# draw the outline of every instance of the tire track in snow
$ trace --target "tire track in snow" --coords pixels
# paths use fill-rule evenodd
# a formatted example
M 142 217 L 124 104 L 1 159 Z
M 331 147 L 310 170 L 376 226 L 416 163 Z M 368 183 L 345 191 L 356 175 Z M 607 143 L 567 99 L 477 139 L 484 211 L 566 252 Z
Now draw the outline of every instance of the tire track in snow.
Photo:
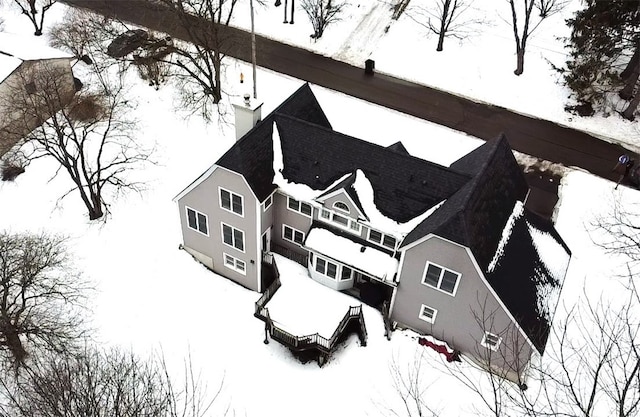
M 391 24 L 391 18 L 392 12 L 387 2 L 374 1 L 372 7 L 352 32 L 336 55 L 337 59 L 357 64 L 361 64 L 374 53 L 377 45 L 386 32 L 386 28 Z

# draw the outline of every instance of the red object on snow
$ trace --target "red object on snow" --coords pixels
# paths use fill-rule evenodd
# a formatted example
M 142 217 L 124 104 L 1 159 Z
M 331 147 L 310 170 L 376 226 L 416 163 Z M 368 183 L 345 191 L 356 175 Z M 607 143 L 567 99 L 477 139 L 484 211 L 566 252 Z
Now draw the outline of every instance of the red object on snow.
M 445 355 L 447 362 L 451 362 L 456 361 L 460 363 L 459 352 L 455 351 L 451 351 L 444 345 L 439 345 L 428 340 L 428 339 L 420 337 L 418 340 L 418 343 L 423 346 L 427 346 L 439 353 Z

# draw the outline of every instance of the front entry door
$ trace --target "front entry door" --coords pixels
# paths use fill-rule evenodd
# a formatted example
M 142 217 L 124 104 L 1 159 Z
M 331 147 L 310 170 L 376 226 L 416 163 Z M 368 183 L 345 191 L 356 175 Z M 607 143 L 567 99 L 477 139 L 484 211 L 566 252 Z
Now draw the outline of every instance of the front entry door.
M 261 248 L 263 252 L 270 252 L 271 250 L 271 228 L 269 228 L 263 233 L 262 238 Z

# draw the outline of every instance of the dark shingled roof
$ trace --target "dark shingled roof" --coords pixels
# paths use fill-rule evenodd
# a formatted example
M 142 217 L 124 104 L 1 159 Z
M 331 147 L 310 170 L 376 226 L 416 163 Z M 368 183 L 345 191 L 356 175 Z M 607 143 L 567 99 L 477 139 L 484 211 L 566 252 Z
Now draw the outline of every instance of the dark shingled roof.
M 388 146 L 387 148 L 396 152 L 408 155 L 411 155 L 400 141 L 398 141 L 393 144 Z
M 404 238 L 403 247 L 431 233 L 441 236 L 468 247 L 472 250 L 480 267 L 485 271 L 492 258 L 501 236 L 502 231 L 512 211 L 516 201 L 523 201 L 526 196 L 528 189 L 524 176 L 516 161 L 504 135 L 489 141 L 450 165 L 452 169 L 473 176 L 472 180 L 468 182 L 439 208 Z
M 563 284 L 565 270 L 560 276 L 556 276 L 547 266 L 536 249 L 530 228 L 546 233 L 559 245 L 554 253 L 555 259 L 564 257 L 568 263 L 571 252 L 550 222 L 525 209 L 524 214 L 515 221 L 508 240 L 498 261 L 493 271 L 486 274 L 487 279 L 505 305 L 521 326 L 539 352 L 543 353 L 550 330 L 550 320 L 554 313 L 557 306 L 558 296 Z M 555 297 L 549 297 L 549 293 L 554 293 Z
M 345 135 L 320 126 L 277 114 L 275 119 L 279 130 L 284 161 L 283 176 L 290 181 L 305 184 L 315 190 L 324 190 L 343 176 L 361 169 L 371 183 L 374 191 L 374 202 L 381 213 L 390 218 L 402 223 L 410 220 L 452 195 L 464 184 L 470 180 L 469 176 L 421 159 L 395 152 L 381 146 Z
M 352 174 L 326 192 L 342 188 L 360 205 L 353 187 L 356 169 L 361 169 L 373 187 L 375 204 L 382 214 L 401 223 L 411 220 L 444 200 L 443 204 L 406 236 L 402 243 L 402 248 L 432 233 L 469 247 L 483 272 L 487 273 L 489 265 L 495 254 L 504 229 L 517 201 L 523 201 L 528 191 L 528 186 L 504 135 L 484 144 L 447 167 L 410 156 L 400 141 L 386 148 L 333 131 L 330 124 L 308 85 L 305 84 L 225 153 L 216 164 L 243 175 L 259 199 L 263 201 L 276 187 L 273 183 L 273 125 L 278 126 L 284 162 L 283 175 L 287 180 L 306 185 L 316 190 L 324 190 L 345 175 Z M 550 327 L 538 314 L 534 288 L 537 282 L 546 279 L 532 253 L 530 240 L 518 237 L 529 229 L 518 224 L 502 261 L 488 277 L 490 283 L 541 353 Z M 553 227 L 527 213 L 526 219 L 562 242 Z
M 357 193 L 353 186 L 355 182 L 356 177 L 356 173 L 354 172 L 347 176 L 341 181 L 336 184 L 332 187 L 320 195 L 319 198 L 323 197 L 332 193 L 337 190 L 343 189 L 348 194 L 355 204 L 360 211 L 366 215 L 366 213 L 361 203 Z
M 273 174 L 272 163 L 273 159 L 272 138 L 273 121 L 276 114 L 288 115 L 303 120 L 331 129 L 330 124 L 308 84 L 305 83 L 267 117 L 246 134 L 217 161 L 217 165 L 227 168 L 235 172 L 242 173 L 260 201 L 266 199 L 276 187 L 272 184 Z

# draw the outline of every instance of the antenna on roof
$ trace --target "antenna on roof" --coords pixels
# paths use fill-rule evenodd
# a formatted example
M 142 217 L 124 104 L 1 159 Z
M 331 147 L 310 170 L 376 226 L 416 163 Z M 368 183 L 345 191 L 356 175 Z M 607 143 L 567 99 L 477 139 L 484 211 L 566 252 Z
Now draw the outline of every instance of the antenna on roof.
M 251 44 L 252 60 L 253 82 L 253 98 L 257 100 L 257 89 L 256 76 L 257 72 L 256 67 L 256 44 L 254 24 L 254 11 L 253 0 L 250 0 L 251 25 Z

